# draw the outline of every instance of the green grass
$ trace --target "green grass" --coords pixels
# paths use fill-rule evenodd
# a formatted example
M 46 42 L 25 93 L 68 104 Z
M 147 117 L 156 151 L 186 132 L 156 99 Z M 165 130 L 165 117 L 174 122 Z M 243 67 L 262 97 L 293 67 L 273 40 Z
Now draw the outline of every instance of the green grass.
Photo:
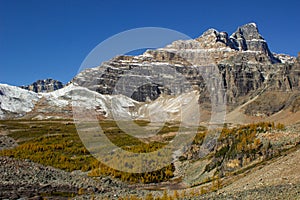
M 2 121 L 1 124 L 7 129 L 13 132 L 8 135 L 18 141 L 19 146 L 13 149 L 0 151 L 0 155 L 24 159 L 29 159 L 33 161 L 44 165 L 48 165 L 68 171 L 79 170 L 87 171 L 93 167 L 88 164 L 94 161 L 94 159 L 85 148 L 76 132 L 75 126 L 72 124 L 66 124 L 59 122 L 44 123 L 38 122 L 24 123 L 16 121 Z
M 0 127 L 3 130 L 7 130 L 10 132 L 9 136 L 15 139 L 19 144 L 19 146 L 13 149 L 5 150 L 0 151 L 0 156 L 6 156 L 21 159 L 29 159 L 33 161 L 47 166 L 51 166 L 68 171 L 79 170 L 86 171 L 91 170 L 90 175 L 93 176 L 109 175 L 120 179 L 124 181 L 135 182 L 142 182 L 144 183 L 166 181 L 173 176 L 174 167 L 172 164 L 154 172 L 137 174 L 135 173 L 125 173 L 110 168 L 101 163 L 92 156 L 83 145 L 78 135 L 74 124 L 61 121 L 38 121 L 8 120 L 6 121 L 0 121 L 1 126 Z M 145 153 L 157 150 L 158 149 L 165 145 L 165 143 L 154 141 L 147 144 L 140 141 L 140 140 L 125 133 L 117 127 L 117 124 L 113 121 L 101 121 L 100 125 L 109 139 L 118 146 L 128 151 Z M 138 123 L 144 125 L 148 123 L 140 121 Z
M 13 138 L 18 142 L 19 146 L 13 149 L 5 150 L 0 151 L 0 156 L 7 156 L 19 159 L 29 159 L 33 161 L 47 166 L 51 166 L 68 171 L 78 170 L 89 171 L 89 176 L 97 176 L 108 175 L 128 182 L 155 183 L 168 180 L 173 177 L 173 173 L 175 169 L 173 163 L 157 171 L 146 173 L 126 173 L 110 168 L 96 160 L 87 150 L 82 143 L 77 133 L 75 125 L 71 122 L 59 120 L 48 121 L 2 120 L 0 123 L 0 130 L 5 130 L 10 132 L 9 136 Z M 247 155 L 252 156 L 254 160 L 258 152 L 267 152 L 271 147 L 266 146 L 263 141 L 257 140 L 257 135 L 269 131 L 286 129 L 282 124 L 264 123 L 245 125 L 229 129 L 224 127 L 218 140 L 219 146 L 213 154 L 208 154 L 215 161 L 206 166 L 206 172 L 219 167 L 223 159 L 235 159 L 241 155 Z M 113 143 L 127 151 L 139 153 L 146 153 L 155 151 L 166 145 L 173 137 L 165 137 L 159 141 L 153 141 L 146 143 L 126 133 L 120 129 L 115 121 L 103 120 L 100 124 L 106 135 Z M 159 137 L 171 132 L 177 132 L 179 129 L 179 123 L 165 123 L 158 133 Z M 193 145 L 201 145 L 205 136 L 208 134 L 205 127 L 198 127 L 198 133 L 194 139 Z M 136 124 L 142 127 L 149 125 L 149 121 L 135 121 Z M 195 130 L 195 127 L 185 127 L 180 130 L 187 131 Z M 95 124 L 84 124 L 87 128 L 96 125 Z M 153 125 L 153 130 L 160 128 Z M 181 160 L 187 160 L 182 155 Z
M 25 141 L 33 139 L 37 137 L 48 135 L 50 135 L 60 133 L 76 133 L 76 129 L 74 125 L 71 123 L 63 123 L 59 121 L 53 121 L 49 122 L 45 121 L 36 121 L 10 120 L 2 120 L 4 121 L 0 121 L 0 124 L 4 127 L 0 128 L 6 130 L 10 131 L 10 135 L 8 135 L 18 141 L 18 143 L 22 143 Z

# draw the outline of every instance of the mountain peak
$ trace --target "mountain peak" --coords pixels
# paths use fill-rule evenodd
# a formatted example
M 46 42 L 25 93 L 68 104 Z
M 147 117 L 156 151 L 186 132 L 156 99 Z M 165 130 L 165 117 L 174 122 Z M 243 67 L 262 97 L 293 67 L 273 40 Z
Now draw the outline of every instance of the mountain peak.
M 254 23 L 249 23 L 242 26 L 238 27 L 237 31 L 230 36 L 231 39 L 235 45 L 235 46 L 238 50 L 245 51 L 252 51 L 261 52 L 268 56 L 272 62 L 273 63 L 281 62 L 277 59 L 276 59 L 269 49 L 267 43 L 263 37 L 259 32 L 257 25 Z
M 62 82 L 49 78 L 42 80 L 38 80 L 35 82 L 29 85 L 25 86 L 21 86 L 21 88 L 38 93 L 41 92 L 49 92 L 57 90 L 63 88 L 64 86 Z
M 195 39 L 195 40 L 199 42 L 201 47 L 205 49 L 218 49 L 226 47 L 231 47 L 229 48 L 235 49 L 234 44 L 231 42 L 227 32 L 220 32 L 215 29 L 211 28 L 206 31 L 199 37 Z
M 201 47 L 205 49 L 214 49 L 219 50 L 225 47 L 226 52 L 230 48 L 231 50 L 240 51 L 260 52 L 266 55 L 272 63 L 276 63 L 281 62 L 277 59 L 276 59 L 269 49 L 267 43 L 263 37 L 259 32 L 257 25 L 254 23 L 248 23 L 237 28 L 237 30 L 229 37 L 227 32 L 220 32 L 214 29 L 209 29 L 203 33 L 200 37 L 194 39 L 199 42 Z
M 256 23 L 255 22 L 251 22 L 246 24 L 245 24 L 239 27 L 240 28 L 247 27 L 259 29 L 256 27 L 258 27 Z
M 257 25 L 254 23 L 249 23 L 239 27 L 238 28 L 236 32 L 232 34 L 232 37 L 237 39 L 238 38 L 242 37 L 246 40 L 264 40 L 264 39 L 260 34 Z
M 203 37 L 211 35 L 216 35 L 214 36 L 218 35 L 219 32 L 215 29 L 213 28 L 211 28 L 209 29 L 202 34 Z
M 269 54 L 269 50 L 267 46 L 266 42 L 262 36 L 259 32 L 257 25 L 254 23 L 248 23 L 237 28 L 237 30 L 229 37 L 227 32 L 220 32 L 215 29 L 211 28 L 204 32 L 200 37 L 199 37 L 195 39 L 201 43 L 205 43 L 204 48 L 206 47 L 211 48 L 211 47 L 220 48 L 220 43 L 224 43 L 221 46 L 224 46 L 229 47 L 236 50 L 245 51 L 249 50 L 250 51 L 262 51 Z M 216 43 L 219 43 L 219 45 L 216 45 Z
M 257 27 L 256 23 L 252 22 L 245 25 L 251 25 Z

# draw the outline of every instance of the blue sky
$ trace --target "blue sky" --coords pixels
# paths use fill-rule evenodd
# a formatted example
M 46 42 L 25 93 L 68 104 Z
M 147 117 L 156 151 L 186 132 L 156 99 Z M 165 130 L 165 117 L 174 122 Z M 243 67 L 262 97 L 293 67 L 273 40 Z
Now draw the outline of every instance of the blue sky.
M 267 41 L 271 50 L 275 52 L 288 54 L 296 56 L 300 49 L 300 41 L 299 37 L 300 29 L 299 1 L 265 1 L 261 0 L 243 1 L 187 1 L 155 1 L 124 1 L 104 0 L 100 1 L 62 0 L 25 0 L 0 0 L 0 83 L 5 83 L 13 85 L 27 85 L 38 79 L 53 78 L 66 83 L 75 76 L 83 60 L 94 47 L 107 38 L 125 30 L 141 27 L 162 27 L 176 30 L 194 38 L 200 35 L 209 28 L 215 28 L 221 31 L 234 32 L 238 26 L 251 22 L 257 23 L 259 30 Z

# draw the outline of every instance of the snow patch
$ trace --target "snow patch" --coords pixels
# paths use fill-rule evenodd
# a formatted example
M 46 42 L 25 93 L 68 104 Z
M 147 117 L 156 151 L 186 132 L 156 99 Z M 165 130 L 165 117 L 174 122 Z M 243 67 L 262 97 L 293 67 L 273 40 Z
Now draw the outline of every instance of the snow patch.
M 38 94 L 35 93 L 15 86 L 11 86 L 4 84 L 0 84 L 0 89 L 1 93 L 0 98 L 0 107 L 1 109 L 9 112 L 22 114 L 28 112 L 29 112 L 34 108 L 35 102 L 39 100 Z M 3 113 L 1 110 L 2 114 L 0 115 L 3 115 Z
M 266 42 L 266 40 L 262 39 L 252 39 L 248 40 L 245 41 L 249 42 Z
M 254 22 L 248 24 L 251 25 L 257 28 L 257 27 L 256 23 L 252 23 Z
M 199 94 L 195 91 L 191 91 L 193 92 L 186 93 L 176 96 L 161 96 L 157 99 L 149 103 L 142 105 L 138 110 L 137 116 L 139 120 L 140 119 L 148 120 L 152 122 L 178 121 L 182 121 L 182 119 L 193 116 L 197 108 L 198 104 L 198 100 Z

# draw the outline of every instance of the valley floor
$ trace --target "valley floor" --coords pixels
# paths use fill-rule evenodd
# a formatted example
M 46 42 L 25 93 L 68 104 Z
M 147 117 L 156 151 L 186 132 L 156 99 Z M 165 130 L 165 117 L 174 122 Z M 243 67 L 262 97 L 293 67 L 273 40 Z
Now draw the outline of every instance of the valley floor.
M 97 192 L 93 197 L 97 199 L 102 199 L 104 195 L 110 199 L 116 199 L 125 195 L 133 195 L 137 193 L 128 190 L 126 186 L 115 183 L 109 179 L 102 179 L 99 181 L 95 181 L 78 172 L 69 173 L 51 167 L 47 167 L 28 161 L 21 161 L 10 158 L 0 157 L 0 174 L 1 178 L 0 189 L 0 197 L 3 199 L 17 199 L 23 197 L 29 197 L 35 199 L 41 199 L 48 196 L 48 199 L 66 199 L 73 197 L 76 199 L 91 199 L 92 195 L 77 196 L 79 188 L 87 188 L 91 191 Z M 194 197 L 183 197 L 179 199 L 272 199 L 300 199 L 300 149 L 296 151 L 280 157 L 266 163 L 253 169 L 231 184 L 216 192 Z M 102 191 L 97 191 L 99 187 L 102 187 Z
M 0 156 L 0 199 L 17 199 L 21 198 L 30 199 L 68 199 L 72 198 L 77 199 L 120 199 L 125 196 L 130 196 L 135 195 L 138 197 L 145 196 L 151 192 L 155 196 L 162 196 L 163 192 L 156 187 L 150 185 L 146 191 L 147 185 L 140 184 L 128 184 L 107 176 L 91 177 L 86 174 L 89 172 L 82 172 L 79 170 L 69 172 L 49 166 L 45 166 L 34 162 L 28 159 L 18 159 L 11 157 Z M 239 174 L 228 178 L 227 179 L 223 188 L 216 191 L 201 195 L 190 195 L 191 190 L 199 192 L 203 186 L 197 186 L 185 189 L 176 188 L 179 194 L 178 199 L 300 199 L 300 149 L 299 144 L 284 152 L 279 156 L 263 162 L 258 165 Z M 10 137 L 9 132 L 1 127 L 0 138 L 0 150 L 15 148 L 20 142 Z M 163 189 L 172 188 L 172 182 L 166 182 L 165 187 L 158 188 Z M 172 196 L 174 191 L 169 191 L 169 195 Z M 63 125 L 68 122 L 62 121 Z M 184 198 L 182 194 L 187 194 Z M 13 132 L 13 128 L 9 131 Z M 152 187 L 152 190 L 148 189 Z M 164 184 L 159 185 L 164 186 Z

